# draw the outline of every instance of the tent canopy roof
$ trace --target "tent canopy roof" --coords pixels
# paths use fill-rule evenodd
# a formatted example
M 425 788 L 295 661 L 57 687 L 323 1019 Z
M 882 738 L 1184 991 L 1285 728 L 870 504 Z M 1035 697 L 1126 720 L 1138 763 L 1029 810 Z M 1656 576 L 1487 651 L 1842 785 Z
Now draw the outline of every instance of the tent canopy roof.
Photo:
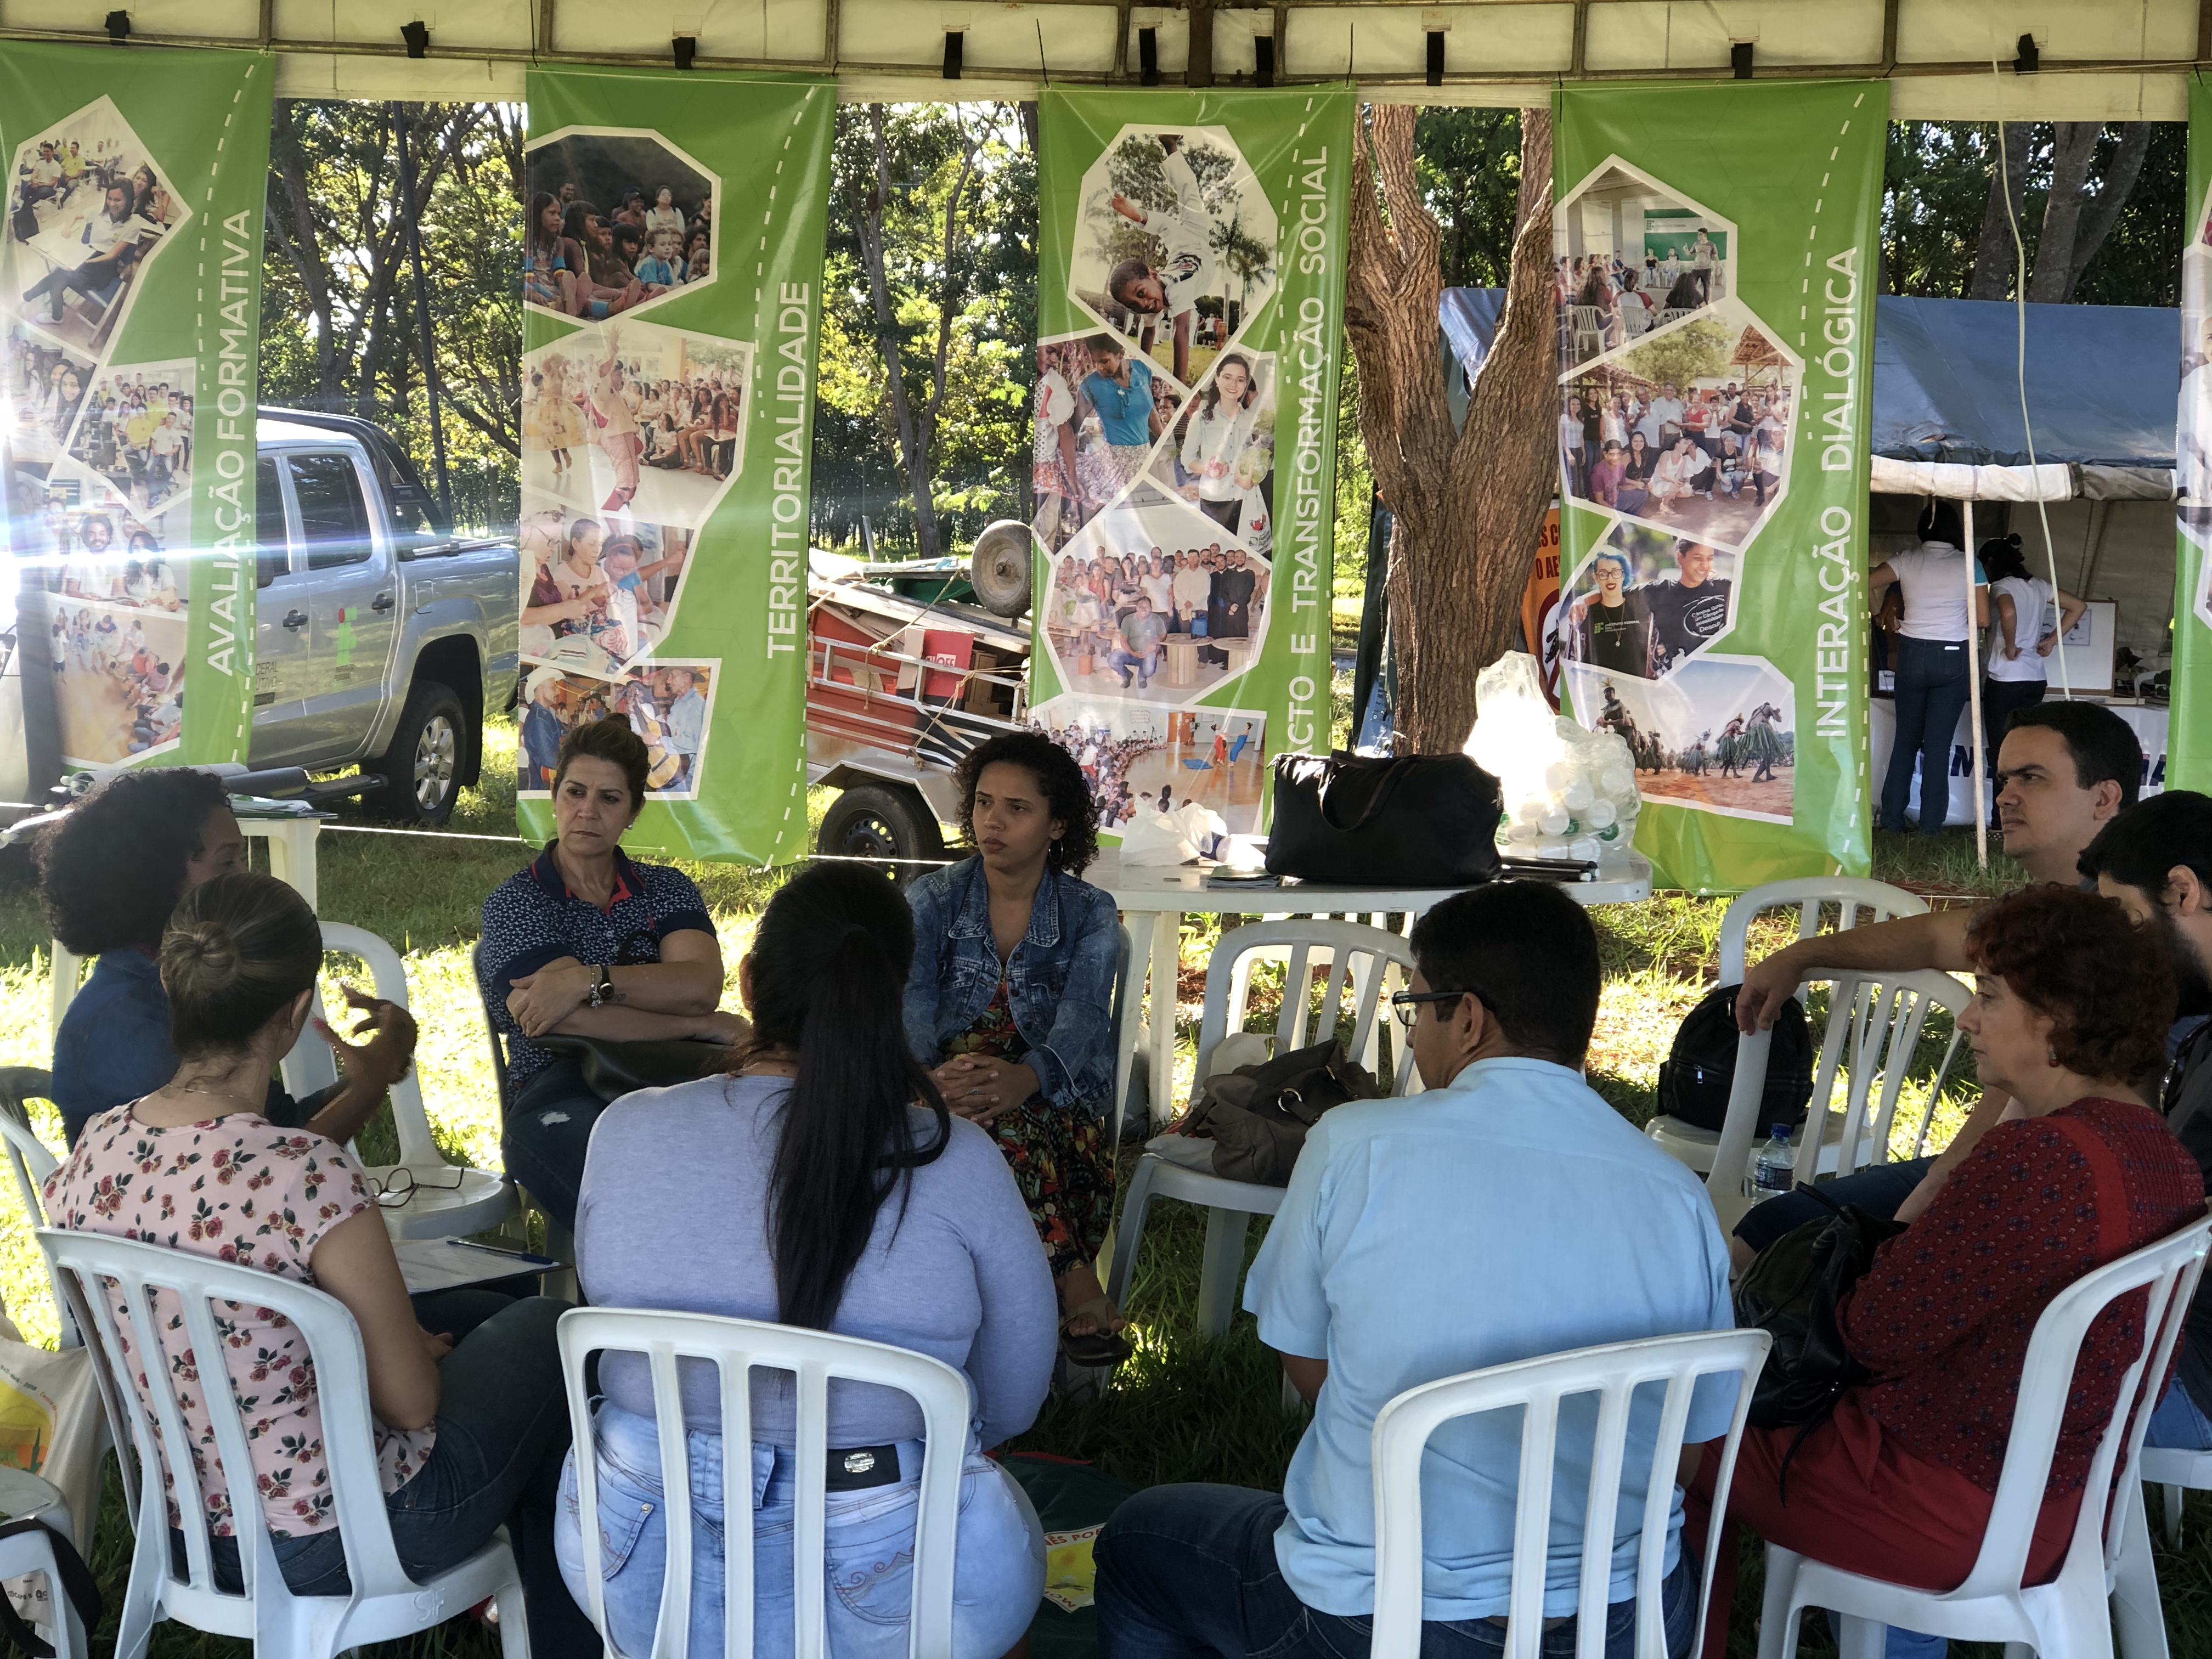
M 1883 295 L 1876 299 L 1872 442 L 1874 455 L 1899 461 L 2022 469 L 2029 462 L 2017 377 L 2018 313 L 2013 303 Z M 2176 398 L 2179 372 L 2180 313 L 2166 308 L 2033 304 L 2027 307 L 2027 390 L 2037 463 L 2081 469 L 2172 469 Z M 1472 374 L 1486 353 L 1503 301 L 1503 289 L 1452 289 L 1442 296 L 1441 320 L 1447 347 Z
M 1145 5 L 1125 0 L 638 0 L 617 7 L 552 0 L 137 0 L 127 11 L 133 43 L 266 46 L 281 53 L 277 90 L 283 96 L 424 99 L 519 99 L 530 63 L 672 64 L 672 39 L 696 40 L 696 65 L 836 71 L 848 99 L 1031 97 L 1042 82 L 1136 84 L 1141 31 L 1152 30 L 1163 83 L 1181 84 L 1193 59 L 1193 16 L 1210 15 L 1212 76 L 1218 85 L 1251 84 L 1261 38 L 1273 41 L 1279 82 L 1355 79 L 1370 96 L 1410 102 L 1510 105 L 1541 101 L 1558 81 L 1727 76 L 1733 43 L 1751 43 L 1756 77 L 1889 77 L 1896 119 L 2185 119 L 2186 75 L 2212 55 L 2199 0 L 1276 0 Z M 110 0 L 7 0 L 0 37 L 105 40 Z M 427 56 L 409 59 L 399 31 L 418 21 L 430 30 Z M 1443 83 L 1425 84 L 1429 33 L 1443 35 Z M 2021 34 L 2033 34 L 2041 71 L 2013 71 Z M 962 36 L 959 81 L 944 79 L 948 33 Z

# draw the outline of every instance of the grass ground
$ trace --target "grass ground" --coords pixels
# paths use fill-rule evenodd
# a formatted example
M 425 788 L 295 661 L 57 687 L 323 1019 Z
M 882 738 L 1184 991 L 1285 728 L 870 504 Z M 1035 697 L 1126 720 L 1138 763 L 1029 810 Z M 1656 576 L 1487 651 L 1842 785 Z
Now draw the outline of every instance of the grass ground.
M 1278 1410 L 1279 1372 L 1244 1316 L 1218 1341 L 1193 1334 L 1202 1220 L 1185 1206 L 1164 1202 L 1154 1210 L 1129 1302 L 1140 1349 L 1105 1392 L 1086 1400 L 1054 1400 L 1018 1447 L 1094 1462 L 1104 1474 L 1141 1484 L 1203 1480 L 1277 1489 L 1304 1424 Z M 522 862 L 526 849 L 514 840 L 421 839 L 336 829 L 323 837 L 319 871 L 322 914 L 376 931 L 402 949 L 422 1036 L 419 1059 L 427 1110 L 448 1154 L 485 1166 L 498 1160 L 497 1107 L 469 959 L 482 897 Z M 1607 978 L 1589 1072 L 1594 1085 L 1632 1122 L 1651 1115 L 1656 1070 L 1680 1017 L 1703 995 L 1717 949 L 1722 902 L 1662 895 L 1645 904 L 1596 912 Z M 46 1064 L 49 939 L 32 889 L 21 877 L 0 882 L 0 1066 Z M 2175 1653 L 2212 1653 L 2212 1495 L 2193 1499 L 2184 1549 L 2158 1556 Z M 1994 891 L 2018 872 L 1976 869 L 1970 837 L 1880 842 L 1876 873 L 1936 895 Z M 13 1199 L 0 1199 L 0 1293 L 29 1340 L 52 1345 L 55 1323 L 35 1249 Z M 735 961 L 778 877 L 720 866 L 687 866 L 706 892 L 727 961 Z M 465 794 L 450 828 L 457 836 L 513 837 L 512 726 L 489 732 L 485 787 Z M 1187 1083 L 1204 962 L 1218 924 L 1194 917 L 1185 931 L 1178 1024 Z M 113 1609 L 127 1577 L 130 1535 L 112 1480 L 93 1565 Z M 492 1656 L 496 1644 L 483 1629 L 459 1624 L 372 1650 L 380 1656 Z M 1747 1550 L 1730 1644 L 1731 1659 L 1752 1655 L 1759 1577 L 1756 1552 Z M 165 1625 L 155 1634 L 153 1654 L 227 1659 L 246 1646 Z M 1938 1142 L 1956 1127 L 1972 1084 L 1970 1071 L 1939 1100 L 1933 1121 Z M 1280 983 L 1255 990 L 1254 1016 L 1264 1016 Z M 1923 1040 L 1932 1054 L 1949 1036 L 1940 1019 Z M 1899 1123 L 1915 1125 L 1923 1100 L 1909 1097 Z M 1754 941 L 1754 956 L 1781 942 L 1778 928 Z M 1819 1652 L 1826 1633 L 1812 1620 L 1806 1647 Z M 370 1152 L 390 1129 L 374 1125 L 363 1138 Z M 58 1148 L 59 1121 L 48 1117 L 40 1131 Z M 96 1650 L 112 1651 L 113 1613 Z

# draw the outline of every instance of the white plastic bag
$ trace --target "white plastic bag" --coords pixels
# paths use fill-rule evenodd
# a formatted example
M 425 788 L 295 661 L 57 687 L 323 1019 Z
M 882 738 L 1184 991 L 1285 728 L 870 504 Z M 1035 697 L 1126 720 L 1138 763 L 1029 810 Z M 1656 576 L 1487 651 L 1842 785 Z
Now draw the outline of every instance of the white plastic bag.
M 1121 861 L 1125 867 L 1173 866 L 1219 857 L 1228 840 L 1225 821 L 1210 810 L 1194 801 L 1164 814 L 1153 811 L 1142 811 L 1121 830 Z
M 1500 780 L 1504 820 L 1498 836 L 1502 848 L 1523 856 L 1595 860 L 1625 853 L 1631 844 L 1640 804 L 1632 752 L 1618 732 L 1586 730 L 1572 720 L 1556 714 L 1543 694 L 1540 666 L 1528 653 L 1508 653 L 1478 676 L 1478 719 L 1464 748 L 1477 764 Z

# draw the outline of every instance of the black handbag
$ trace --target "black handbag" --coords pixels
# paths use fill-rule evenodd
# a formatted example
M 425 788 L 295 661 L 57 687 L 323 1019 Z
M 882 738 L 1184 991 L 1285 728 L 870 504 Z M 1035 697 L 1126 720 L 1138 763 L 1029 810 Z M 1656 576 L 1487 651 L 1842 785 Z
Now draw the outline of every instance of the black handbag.
M 1769 1331 L 1774 1341 L 1754 1389 L 1748 1419 L 1753 1428 L 1811 1427 L 1826 1419 L 1847 1389 L 1871 1379 L 1873 1373 L 1850 1355 L 1838 1323 L 1837 1309 L 1845 1294 L 1867 1270 L 1879 1245 L 1905 1231 L 1904 1224 L 1835 1202 L 1812 1184 L 1797 1188 L 1829 1205 L 1834 1214 L 1808 1221 L 1771 1243 L 1739 1279 L 1733 1292 L 1737 1325 Z
M 1458 889 L 1496 879 L 1501 866 L 1495 837 L 1503 814 L 1501 785 L 1464 754 L 1367 758 L 1340 751 L 1328 757 L 1291 753 L 1276 757 L 1266 869 L 1272 874 L 1334 885 Z
M 577 1061 L 586 1085 L 606 1103 L 641 1089 L 676 1085 L 729 1070 L 738 1051 L 723 1044 L 689 1039 L 617 1041 L 568 1034 L 548 1034 L 531 1040 L 546 1052 Z
M 1379 1093 L 1373 1074 L 1345 1054 L 1340 1042 L 1333 1037 L 1328 1042 L 1210 1077 L 1180 1132 L 1213 1141 L 1212 1174 L 1224 1178 L 1273 1186 L 1286 1185 L 1308 1130 L 1327 1111 L 1350 1100 L 1372 1098 Z

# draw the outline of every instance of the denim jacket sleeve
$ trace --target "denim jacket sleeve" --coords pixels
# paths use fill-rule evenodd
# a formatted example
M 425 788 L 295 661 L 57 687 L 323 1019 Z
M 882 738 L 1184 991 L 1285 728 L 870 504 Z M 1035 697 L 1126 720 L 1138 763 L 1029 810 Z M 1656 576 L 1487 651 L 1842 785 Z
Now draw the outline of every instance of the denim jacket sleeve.
M 1117 909 L 1107 892 L 1068 877 L 1059 883 L 1060 923 L 1068 948 L 1066 976 L 1043 1039 L 1031 1041 L 1028 1061 L 1038 1075 L 1042 1094 L 1054 1105 L 1066 1109 L 1086 1103 L 1093 1111 L 1110 1096 L 1114 1077 L 1112 1013 L 1115 981 L 1120 962 L 1120 934 Z
M 945 871 L 933 869 L 910 884 L 906 892 L 915 930 L 915 953 L 907 981 L 902 1007 L 902 1020 L 907 1038 L 916 1060 L 931 1068 L 942 1062 L 935 1031 L 942 977 L 939 968 L 950 918 Z

